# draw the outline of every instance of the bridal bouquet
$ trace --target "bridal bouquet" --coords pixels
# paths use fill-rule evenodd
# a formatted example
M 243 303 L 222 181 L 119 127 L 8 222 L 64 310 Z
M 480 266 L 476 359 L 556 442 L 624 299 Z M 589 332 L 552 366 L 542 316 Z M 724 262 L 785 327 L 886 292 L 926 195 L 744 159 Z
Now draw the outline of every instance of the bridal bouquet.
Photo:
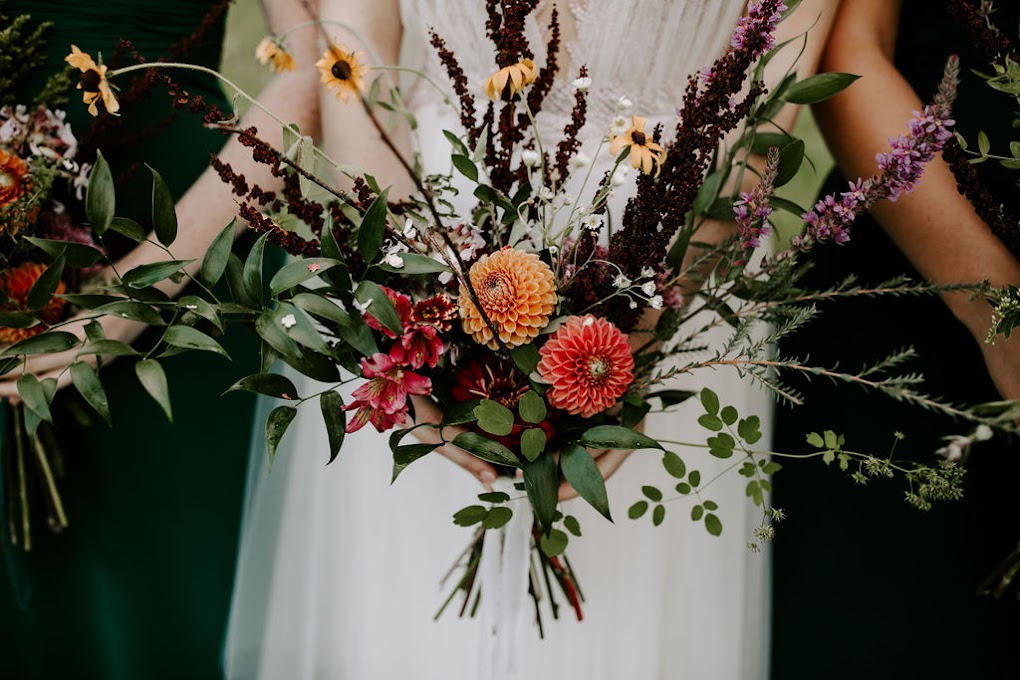
M 671 379 L 731 369 L 790 403 L 800 398 L 781 382 L 785 370 L 840 380 L 962 418 L 970 429 L 953 440 L 958 447 L 1013 424 L 1001 411 L 959 409 L 917 392 L 918 377 L 895 372 L 910 350 L 854 373 L 770 354 L 776 340 L 818 313 L 818 305 L 835 296 L 930 293 L 935 287 L 899 280 L 865 291 L 849 281 L 831 290 L 809 291 L 798 286 L 800 250 L 850 239 L 853 219 L 876 202 L 909 191 L 948 138 L 958 66 L 950 61 L 940 92 L 879 159 L 876 173 L 806 211 L 775 194 L 804 164 L 804 143 L 769 121 L 785 103 L 810 104 L 850 86 L 855 76 L 828 73 L 799 81 L 791 72 L 769 92 L 763 81 L 764 66 L 778 51 L 773 31 L 788 9 L 780 0 L 752 1 L 722 58 L 690 78 L 671 129 L 651 125 L 624 100 L 615 120 L 588 120 L 588 94 L 600 77 L 581 66 L 571 81 L 574 105 L 567 125 L 555 140 L 538 134 L 544 102 L 560 74 L 558 18 L 553 10 L 544 64 L 538 64 L 524 31 L 534 0 L 488 1 L 488 31 L 495 53 L 494 73 L 483 83 L 470 82 L 439 32 L 429 38 L 452 83 L 460 129 L 443 131 L 450 148 L 450 174 L 428 174 L 396 147 L 390 124 L 415 119 L 381 67 L 327 35 L 328 48 L 317 65 L 323 83 L 351 106 L 359 106 L 416 185 L 410 197 L 393 196 L 368 172 L 334 162 L 285 120 L 282 153 L 198 100 L 191 106 L 237 137 L 286 181 L 283 192 L 266 192 L 217 160 L 212 163 L 239 199 L 239 214 L 260 237 L 244 262 L 230 251 L 235 227 L 228 225 L 210 247 L 194 279 L 207 293 L 172 302 L 144 295 L 149 286 L 167 277 L 187 275 L 188 261 L 171 259 L 123 273 L 123 281 L 88 302 L 101 313 L 105 304 L 148 308 L 164 334 L 138 365 L 139 378 L 154 397 L 170 410 L 159 354 L 195 350 L 225 353 L 215 338 L 229 319 L 251 324 L 263 341 L 263 372 L 242 378 L 232 387 L 280 399 L 265 425 L 270 459 L 302 404 L 317 400 L 330 441 L 329 461 L 339 454 L 346 435 L 365 427 L 390 432 L 394 479 L 417 460 L 449 443 L 505 472 L 507 482 L 454 515 L 456 524 L 478 528 L 454 594 L 464 594 L 462 612 L 474 610 L 482 586 L 476 577 L 488 543 L 535 548 L 535 568 L 523 558 L 523 586 L 537 601 L 556 584 L 580 617 L 580 593 L 564 551 L 581 523 L 558 509 L 558 490 L 564 481 L 601 514 L 612 520 L 606 487 L 594 453 L 604 450 L 658 450 L 678 496 L 691 498 L 691 518 L 715 536 L 724 529 L 709 487 L 686 448 L 733 461 L 731 468 L 747 478 L 747 496 L 763 513 L 752 547 L 771 536 L 770 475 L 781 468 L 763 448 L 759 415 L 739 412 L 709 389 L 679 389 Z M 911 501 L 920 507 L 959 495 L 959 467 L 895 462 L 849 448 L 851 433 L 805 432 L 817 456 L 861 480 L 903 474 Z M 676 443 L 648 436 L 640 430 L 645 414 L 694 398 L 701 401 L 701 441 Z M 100 156 L 89 185 L 88 222 L 100 234 L 116 222 L 109 170 Z M 803 216 L 807 228 L 789 247 L 765 253 L 774 209 Z M 667 501 L 663 489 L 647 484 L 628 515 L 663 523 Z M 131 70 L 200 67 L 144 63 L 111 72 L 81 66 L 86 91 L 108 92 L 108 79 Z M 295 68 L 283 35 L 262 42 L 257 56 L 275 69 Z M 607 131 L 593 155 L 612 161 L 599 173 L 581 148 L 580 131 L 588 125 Z M 273 370 L 279 360 L 326 385 L 316 394 L 301 394 L 289 378 Z M 265 244 L 281 247 L 295 257 L 263 285 Z M 171 249 L 176 227 L 171 211 L 153 219 L 160 244 Z M 714 218 L 736 223 L 731 237 L 703 241 L 703 226 Z M 441 407 L 441 420 L 415 419 L 415 399 Z M 609 202 L 627 184 L 637 184 L 622 211 Z M 336 388 L 354 380 L 359 383 L 346 404 Z M 231 299 L 219 300 L 211 288 L 225 278 Z M 346 174 L 350 190 L 337 188 L 332 173 Z M 760 175 L 754 189 L 739 191 L 751 173 Z M 748 161 L 752 153 L 766 157 L 757 171 Z M 8 349 L 8 356 L 39 351 L 25 346 Z

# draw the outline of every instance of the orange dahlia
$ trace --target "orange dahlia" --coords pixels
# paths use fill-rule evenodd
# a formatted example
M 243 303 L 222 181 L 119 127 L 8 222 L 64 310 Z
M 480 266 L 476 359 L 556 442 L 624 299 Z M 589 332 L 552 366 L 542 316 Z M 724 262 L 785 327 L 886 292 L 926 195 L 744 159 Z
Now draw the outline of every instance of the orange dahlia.
M 496 329 L 503 346 L 512 347 L 528 343 L 546 326 L 555 307 L 557 299 L 553 272 L 533 253 L 527 253 L 506 247 L 494 253 L 484 256 L 470 268 L 469 275 L 471 284 L 485 313 Z M 495 350 L 500 346 L 462 284 L 459 303 L 464 330 L 477 342 Z
M 633 380 L 634 361 L 630 349 L 627 336 L 607 320 L 590 315 L 570 317 L 552 336 L 540 350 L 539 375 L 552 385 L 546 394 L 547 401 L 555 408 L 588 418 L 613 406 L 624 393 Z
M 0 273 L 0 288 L 8 297 L 10 302 L 0 307 L 0 311 L 11 311 L 25 308 L 28 294 L 35 282 L 47 268 L 44 264 L 27 262 Z M 0 326 L 0 343 L 13 343 L 38 334 L 44 331 L 47 325 L 59 321 L 66 302 L 58 297 L 53 297 L 45 307 L 37 312 L 37 316 L 44 322 L 27 329 L 23 329 Z M 61 280 L 54 295 L 64 294 L 66 287 Z
M 27 214 L 23 206 L 11 206 L 31 191 L 31 179 L 29 175 L 29 169 L 22 159 L 15 155 L 10 154 L 0 149 L 0 234 L 7 233 L 12 236 L 22 229 L 34 216 Z

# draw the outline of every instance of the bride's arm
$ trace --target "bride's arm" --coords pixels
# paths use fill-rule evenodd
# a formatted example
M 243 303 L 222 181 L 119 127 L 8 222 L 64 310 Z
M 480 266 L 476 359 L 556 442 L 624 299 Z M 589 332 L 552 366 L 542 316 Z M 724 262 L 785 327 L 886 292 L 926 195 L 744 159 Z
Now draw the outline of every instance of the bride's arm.
M 175 258 L 196 260 L 188 269 L 192 274 L 196 272 L 211 241 L 236 214 L 237 208 L 234 198 L 213 169 L 207 168 L 176 204 L 178 223 L 182 226 L 171 249 Z M 310 65 L 316 60 L 314 28 L 292 33 L 289 41 L 300 68 L 274 76 L 257 99 L 285 120 L 295 122 L 301 130 L 314 131 L 318 125 L 316 70 Z M 218 157 L 253 183 L 271 190 L 283 185 L 281 180 L 272 176 L 268 166 L 254 161 L 250 150 L 233 138 L 223 148 Z M 70 383 L 70 372 L 64 369 L 77 357 L 71 352 L 34 356 L 27 362 L 26 371 L 34 373 L 41 379 L 56 378 L 60 388 Z M 271 30 L 278 33 L 309 18 L 301 0 L 267 0 L 264 5 Z M 124 272 L 143 264 L 167 259 L 166 252 L 150 244 L 142 243 L 114 264 L 116 271 Z M 257 126 L 261 137 L 279 149 L 283 140 L 279 125 L 254 106 L 243 118 L 242 127 Z M 146 328 L 142 324 L 110 316 L 101 319 L 106 337 L 130 343 Z M 0 378 L 0 397 L 17 398 L 16 380 L 22 372 L 14 371 Z M 188 282 L 183 278 L 180 284 L 165 280 L 155 285 L 168 294 L 176 296 Z M 83 335 L 83 322 L 60 328 Z M 108 268 L 99 275 L 109 280 L 115 276 L 113 268 Z
M 874 151 L 886 147 L 888 138 L 902 133 L 906 121 L 923 103 L 894 65 L 893 50 L 900 17 L 900 3 L 887 0 L 856 0 L 843 4 L 822 66 L 826 69 L 866 74 L 846 93 L 815 107 L 818 121 L 841 170 L 848 176 L 869 176 L 875 171 Z M 871 211 L 875 218 L 923 277 L 934 283 L 947 284 L 988 280 L 994 285 L 1020 284 L 1020 264 L 975 212 L 969 201 L 956 191 L 956 180 L 947 164 L 939 157 L 929 163 L 918 189 L 894 203 L 882 202 Z M 945 293 L 942 298 L 952 312 L 981 345 L 988 370 L 1003 397 L 1020 399 L 1020 340 L 999 338 L 993 346 L 984 343 L 992 313 L 985 300 L 971 299 L 967 293 Z

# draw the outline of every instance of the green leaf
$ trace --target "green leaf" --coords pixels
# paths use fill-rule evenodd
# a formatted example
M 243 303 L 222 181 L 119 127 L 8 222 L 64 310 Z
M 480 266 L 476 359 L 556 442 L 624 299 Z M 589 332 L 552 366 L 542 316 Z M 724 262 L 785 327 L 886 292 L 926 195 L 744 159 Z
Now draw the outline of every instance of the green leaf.
M 514 415 L 510 410 L 497 402 L 489 399 L 482 399 L 474 411 L 479 427 L 488 433 L 499 436 L 506 436 L 511 432 L 514 422 Z
M 683 479 L 686 474 L 686 466 L 683 460 L 675 453 L 671 451 L 665 451 L 663 455 L 662 463 L 668 474 L 678 479 Z
M 267 420 L 265 428 L 266 445 L 270 468 L 274 462 L 279 443 L 297 414 L 297 409 L 290 406 L 277 406 L 270 414 Z
M 697 215 L 703 214 L 714 202 L 719 194 L 721 184 L 725 177 L 726 173 L 725 169 L 720 169 L 707 176 L 699 190 L 695 200 L 691 209 Z
M 691 517 L 692 521 L 700 521 L 704 515 L 704 507 L 699 504 L 692 507 L 691 512 Z
M 612 521 L 611 513 L 604 479 L 600 470 L 589 452 L 583 447 L 575 443 L 569 445 L 562 451 L 560 459 L 560 467 L 567 482 L 597 511 L 610 521 Z
M 719 412 L 720 404 L 718 397 L 715 392 L 706 387 L 701 390 L 699 396 L 702 404 L 707 414 L 714 416 Z
M 109 229 L 126 237 L 137 243 L 146 240 L 147 236 L 146 231 L 138 223 L 131 219 L 124 217 L 114 217 L 109 225 Z
M 662 445 L 654 439 L 629 429 L 618 426 L 603 425 L 591 428 L 582 435 L 580 442 L 585 446 L 592 448 L 616 449 L 625 450 L 652 449 L 663 449 Z
M 443 134 L 450 143 L 454 150 L 454 151 L 467 156 L 470 152 L 468 148 L 461 139 L 457 137 L 454 133 L 448 130 L 443 130 Z
M 385 262 L 381 262 L 377 266 L 381 269 L 388 272 L 407 275 L 430 274 L 434 273 L 453 272 L 448 266 L 441 262 L 428 256 L 417 253 L 396 253 L 403 263 L 401 267 L 395 267 Z
M 485 529 L 497 529 L 503 527 L 512 519 L 513 512 L 509 507 L 501 506 L 489 509 L 482 521 L 482 527 Z
M 620 424 L 624 427 L 633 429 L 637 427 L 644 419 L 647 414 L 651 409 L 651 404 L 644 400 L 640 404 L 636 405 L 629 401 L 625 401 L 620 414 Z
M 28 241 L 54 259 L 65 254 L 66 266 L 74 269 L 78 269 L 90 267 L 100 260 L 105 255 L 102 251 L 90 245 L 66 241 L 45 239 L 25 236 L 24 240 Z
M 289 399 L 296 399 L 300 398 L 296 387 L 291 380 L 282 375 L 271 373 L 258 373 L 242 378 L 224 392 L 244 391 L 276 398 Z
M 504 492 L 486 492 L 478 495 L 479 500 L 491 503 L 504 503 L 510 501 L 510 495 Z
M 811 432 L 806 435 L 806 439 L 807 443 L 817 448 L 821 448 L 825 445 L 822 436 L 815 432 Z
M 778 472 L 782 469 L 782 465 L 780 463 L 773 461 L 767 461 L 767 462 L 763 460 L 761 467 L 763 473 L 768 475 L 772 475 Z
M 804 141 L 799 139 L 785 146 L 780 153 L 774 185 L 777 188 L 785 185 L 791 181 L 797 174 L 805 158 L 805 145 Z
M 242 272 L 242 284 L 248 299 L 258 304 L 263 298 L 263 273 L 265 244 L 268 237 L 268 232 L 259 237 L 253 245 L 245 261 Z
M 34 326 L 38 323 L 38 317 L 34 314 L 30 312 L 4 312 L 0 311 L 0 326 L 11 328 L 24 329 L 30 328 Z
M 836 433 L 831 430 L 825 430 L 823 434 L 824 438 L 825 446 L 831 449 L 839 449 L 839 444 Z
M 536 371 L 541 358 L 538 349 L 533 342 L 515 347 L 510 350 L 511 358 L 516 366 L 525 376 L 529 376 Z
M 653 524 L 655 526 L 660 526 L 664 520 L 665 516 L 666 510 L 664 506 L 659 504 L 654 507 L 652 518 Z
M 647 485 L 643 485 L 642 490 L 643 494 L 650 500 L 654 502 L 661 502 L 663 495 L 661 491 L 656 487 Z
M 278 305 L 273 314 L 274 319 L 285 333 L 299 344 L 313 351 L 323 355 L 330 355 L 331 351 L 322 335 L 308 316 L 296 306 L 287 301 Z
M 981 156 L 988 156 L 990 149 L 990 141 L 988 137 L 984 131 L 979 131 L 978 138 L 978 143 L 979 149 Z
M 530 423 L 540 423 L 546 419 L 547 415 L 547 407 L 544 399 L 534 391 L 527 391 L 521 398 L 518 403 L 518 410 L 523 421 Z
M 327 433 L 329 445 L 329 457 L 327 464 L 331 463 L 337 458 L 345 438 L 346 418 L 346 413 L 343 408 L 344 404 L 341 395 L 334 390 L 327 390 L 320 395 L 320 408 Z
M 285 332 L 281 325 L 278 310 L 267 310 L 256 319 L 256 330 L 260 337 L 281 355 L 293 358 L 300 358 L 301 354 L 299 347 L 293 338 Z
M 387 189 L 378 196 L 366 212 L 357 231 L 358 253 L 369 263 L 373 262 L 376 258 L 383 242 L 387 213 Z
M 715 514 L 709 513 L 705 516 L 704 521 L 706 530 L 713 536 L 717 537 L 721 535 L 723 529 L 721 520 Z
M 0 351 L 0 358 L 12 357 L 26 355 L 56 353 L 66 351 L 78 345 L 80 341 L 78 337 L 70 333 L 50 331 L 17 342 Z
M 738 418 L 738 411 L 732 406 L 725 406 L 720 413 L 720 417 L 725 425 L 729 426 L 734 424 Z
M 406 435 L 412 432 L 415 428 L 411 427 L 394 431 L 389 438 L 389 445 L 392 452 L 394 461 L 391 479 L 391 483 L 395 482 L 399 475 L 412 463 L 430 453 L 441 445 L 440 443 L 402 445 L 398 444 Z
M 180 325 L 174 325 L 167 329 L 163 339 L 169 345 L 185 349 L 213 352 L 230 359 L 229 355 L 219 343 L 206 334 L 192 327 Z
M 478 404 L 480 400 L 473 400 L 465 402 L 458 402 L 450 406 L 445 412 L 443 416 L 442 423 L 444 427 L 469 423 L 476 422 L 477 418 L 474 413 L 474 409 Z
M 464 432 L 457 435 L 452 443 L 481 459 L 494 464 L 516 467 L 520 467 L 520 462 L 512 452 L 504 446 L 478 433 L 470 432 Z
M 108 165 L 101 151 L 97 151 L 97 156 L 95 164 L 90 174 L 86 195 L 86 216 L 91 228 L 98 236 L 102 236 L 109 227 L 114 216 L 115 210 L 115 189 L 113 179 Z
M 692 489 L 691 485 L 683 482 L 681 482 L 676 485 L 676 491 L 682 495 L 686 495 L 691 493 Z
M 655 398 L 659 398 L 663 409 L 682 403 L 694 395 L 694 392 L 682 390 L 664 390 L 650 393 L 645 397 L 649 400 Z
M 760 428 L 760 417 L 753 415 L 739 421 L 738 428 L 737 428 L 739 436 L 748 444 L 754 444 L 761 439 L 762 435 Z
M 156 359 L 147 359 L 138 362 L 135 366 L 136 374 L 140 382 L 149 394 L 159 405 L 167 416 L 168 420 L 172 422 L 172 409 L 169 396 L 169 391 L 165 371 Z
M 185 311 L 184 319 L 182 322 L 186 325 L 192 325 L 191 320 L 191 315 L 207 320 L 221 332 L 225 330 L 223 321 L 217 308 L 205 300 L 195 295 L 186 295 L 179 299 L 178 304 L 178 309 Z
M 727 433 L 721 433 L 716 436 L 708 438 L 709 450 L 710 454 L 718 458 L 727 459 L 733 456 L 734 450 L 736 443 L 733 437 Z
M 17 381 L 18 392 L 26 408 L 32 411 L 38 418 L 51 423 L 53 422 L 48 399 L 42 383 L 33 374 L 24 374 Z
M 81 355 L 98 355 L 106 357 L 119 356 L 138 356 L 141 354 L 128 344 L 120 341 L 105 339 L 91 340 L 82 347 L 79 353 Z
M 688 473 L 688 481 L 692 487 L 699 487 L 701 479 L 701 473 L 697 470 L 695 470 Z
M 628 511 L 628 515 L 630 519 L 635 520 L 643 516 L 649 507 L 648 501 L 642 500 L 633 504 Z
M 793 137 L 784 133 L 776 133 L 756 132 L 751 147 L 752 152 L 764 156 L 770 149 L 774 147 L 780 150 L 787 144 L 793 141 Z
M 472 505 L 464 508 L 456 512 L 453 516 L 454 525 L 463 526 L 471 526 L 480 522 L 485 518 L 489 511 L 486 507 L 478 505 Z
M 60 283 L 65 264 L 65 257 L 61 253 L 36 280 L 29 291 L 26 299 L 27 307 L 32 310 L 42 309 L 49 304 Z
M 717 432 L 722 430 L 724 426 L 723 421 L 717 416 L 713 415 L 703 414 L 696 421 L 703 427 L 711 431 Z
M 310 279 L 314 278 L 336 266 L 344 266 L 343 262 L 328 258 L 308 258 L 297 260 L 289 263 L 284 266 L 274 275 L 269 284 L 271 292 L 275 294 L 288 290 Z
M 455 168 L 472 182 L 477 183 L 479 176 L 478 169 L 472 160 L 465 155 L 455 154 L 450 157 Z
M 542 536 L 541 543 L 542 552 L 551 557 L 559 555 L 563 553 L 568 545 L 569 539 L 567 534 L 559 530 L 554 529 L 547 534 Z
M 573 515 L 569 515 L 564 518 L 563 522 L 564 526 L 570 533 L 576 537 L 580 537 L 582 534 L 579 521 Z
M 769 204 L 775 209 L 787 212 L 799 218 L 807 212 L 807 210 L 793 201 L 777 196 L 769 196 Z
M 718 505 L 715 501 L 707 500 L 702 503 L 707 511 L 714 511 L 718 510 Z
M 194 260 L 171 260 L 137 266 L 123 275 L 122 282 L 127 286 L 134 289 L 142 289 L 176 275 Z
M 520 441 L 521 450 L 525 458 L 529 461 L 533 461 L 537 459 L 545 449 L 547 441 L 546 433 L 540 428 L 530 428 L 522 433 Z
M 782 99 L 789 103 L 805 105 L 811 105 L 825 100 L 845 90 L 861 76 L 847 73 L 829 72 L 815 75 L 793 84 L 787 89 Z
M 176 238 L 178 225 L 174 201 L 169 189 L 160 174 L 153 168 L 147 165 L 153 178 L 151 213 L 154 230 L 158 240 L 165 246 L 170 246 Z
M 200 274 L 203 281 L 210 286 L 217 284 L 227 267 L 231 253 L 236 231 L 236 219 L 234 219 L 215 237 L 207 250 L 202 262 Z
M 70 365 L 70 373 L 74 386 L 88 404 L 92 406 L 108 425 L 112 425 L 108 399 L 96 369 L 91 364 L 81 361 L 76 361 Z
M 548 534 L 552 528 L 558 500 L 559 477 L 556 463 L 552 455 L 547 453 L 539 457 L 536 461 L 525 463 L 523 467 L 523 474 L 526 491 L 533 507 L 538 524 L 544 533 Z
M 363 305 L 369 302 L 370 306 L 365 312 L 374 317 L 381 325 L 398 335 L 402 333 L 403 329 L 401 320 L 392 303 L 384 290 L 376 283 L 365 280 L 360 283 L 354 293 L 354 297 Z
M 165 324 L 160 314 L 149 305 L 131 300 L 122 300 L 97 306 L 94 311 L 110 316 L 114 316 L 139 322 L 151 326 L 164 326 Z

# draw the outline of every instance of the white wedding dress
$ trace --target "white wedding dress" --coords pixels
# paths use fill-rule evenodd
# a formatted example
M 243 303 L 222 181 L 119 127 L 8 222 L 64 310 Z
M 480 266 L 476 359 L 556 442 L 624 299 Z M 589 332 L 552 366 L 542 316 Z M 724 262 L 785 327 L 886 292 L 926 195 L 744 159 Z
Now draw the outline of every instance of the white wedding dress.
M 367 427 L 347 440 L 338 460 L 326 468 L 327 444 L 317 407 L 304 408 L 281 445 L 271 472 L 260 443 L 253 453 L 232 612 L 225 651 L 228 679 L 473 680 L 478 677 L 480 628 L 478 620 L 456 617 L 459 601 L 437 622 L 431 620 L 452 584 L 439 582 L 474 532 L 454 525 L 450 516 L 482 491 L 475 479 L 437 454 L 416 462 L 390 487 L 391 459 L 386 436 Z M 767 677 L 768 623 L 768 560 L 745 547 L 762 515 L 744 497 L 745 478 L 732 473 L 714 484 L 707 495 L 719 503 L 724 532 L 718 539 L 690 520 L 690 502 L 669 503 L 665 524 L 653 528 L 649 515 L 636 522 L 627 518 L 627 508 L 641 497 L 641 484 L 656 484 L 671 496 L 672 484 L 654 451 L 634 453 L 607 483 L 616 524 L 608 523 L 578 499 L 563 508 L 581 519 L 584 537 L 572 539 L 567 550 L 586 598 L 584 621 L 578 624 L 568 606 L 561 606 L 559 622 L 544 614 L 546 640 L 540 640 L 528 607 L 519 639 L 518 678 L 591 680 L 705 678 L 716 680 L 753 680 Z M 583 151 L 592 157 L 622 95 L 632 100 L 634 112 L 671 130 L 687 75 L 712 62 L 725 47 L 745 0 L 587 0 L 586 7 L 571 6 L 578 38 L 566 46 L 569 59 L 540 116 L 540 132 L 555 141 L 569 116 L 577 67 L 586 63 L 593 81 Z M 432 26 L 455 53 L 477 92 L 494 67 L 485 33 L 484 0 L 402 0 L 404 63 L 420 65 L 440 84 L 447 81 L 425 41 Z M 449 147 L 439 130 L 458 128 L 455 116 L 427 86 L 411 86 L 407 97 L 418 118 L 422 158 L 430 169 L 449 172 Z M 686 387 L 710 386 L 743 415 L 756 413 L 769 423 L 769 397 L 728 371 L 699 373 Z M 649 416 L 648 434 L 672 440 L 704 441 L 706 434 L 695 422 L 701 406 L 693 399 L 670 413 Z M 699 468 L 707 481 L 731 462 L 713 459 L 702 449 L 676 449 L 691 468 Z M 544 30 L 533 20 L 529 37 L 539 65 L 544 63 Z M 592 176 L 599 179 L 611 160 L 604 148 Z M 306 381 L 298 384 L 302 395 L 318 390 Z M 619 211 L 625 195 L 614 198 Z

